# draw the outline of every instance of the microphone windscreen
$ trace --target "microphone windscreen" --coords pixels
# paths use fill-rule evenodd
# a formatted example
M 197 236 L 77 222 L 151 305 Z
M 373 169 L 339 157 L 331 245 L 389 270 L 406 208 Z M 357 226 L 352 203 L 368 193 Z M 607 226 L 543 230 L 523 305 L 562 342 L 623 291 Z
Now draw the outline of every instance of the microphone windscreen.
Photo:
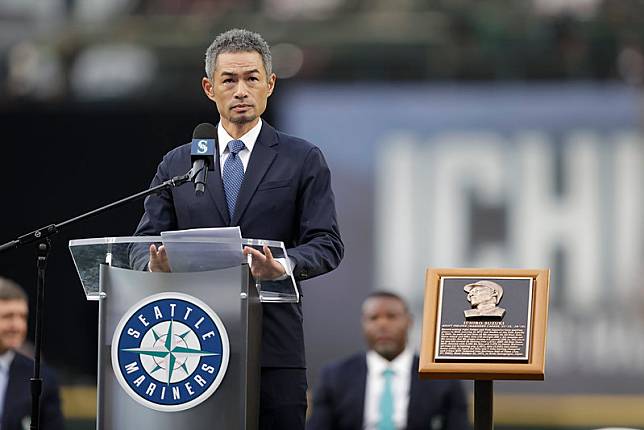
M 216 151 L 216 142 L 217 132 L 216 127 L 209 123 L 201 123 L 194 129 L 191 147 L 191 162 L 193 163 L 197 160 L 203 160 L 208 170 L 214 170 L 214 158 Z
M 215 126 L 210 123 L 201 123 L 194 128 L 193 135 L 193 139 L 216 139 L 217 135 L 217 130 Z

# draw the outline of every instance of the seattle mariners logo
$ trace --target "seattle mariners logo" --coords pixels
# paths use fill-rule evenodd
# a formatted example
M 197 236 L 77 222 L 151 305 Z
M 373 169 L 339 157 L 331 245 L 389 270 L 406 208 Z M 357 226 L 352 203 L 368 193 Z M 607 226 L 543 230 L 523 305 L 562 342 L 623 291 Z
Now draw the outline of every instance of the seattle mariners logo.
M 203 302 L 189 295 L 178 293 L 162 293 L 147 297 L 128 310 L 120 321 L 115 331 L 112 344 L 112 366 L 119 383 L 134 400 L 147 407 L 161 411 L 179 411 L 191 408 L 203 402 L 213 394 L 223 380 L 229 360 L 229 343 L 225 327 L 215 312 Z

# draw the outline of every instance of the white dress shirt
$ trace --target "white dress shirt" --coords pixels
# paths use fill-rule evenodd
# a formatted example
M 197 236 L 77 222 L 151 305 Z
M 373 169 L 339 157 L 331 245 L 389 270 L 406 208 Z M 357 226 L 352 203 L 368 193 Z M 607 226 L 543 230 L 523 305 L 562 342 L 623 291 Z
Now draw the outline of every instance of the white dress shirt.
M 240 151 L 238 155 L 243 165 L 244 172 L 246 172 L 251 154 L 262 127 L 262 120 L 260 118 L 257 124 L 250 130 L 238 139 L 231 137 L 224 127 L 219 123 L 217 128 L 220 164 L 220 170 L 223 178 L 223 167 L 230 153 L 228 149 L 228 143 L 233 140 L 240 140 L 245 144 L 245 148 Z
M 12 361 L 15 355 L 15 351 L 9 350 L 0 355 L 0 419 L 1 419 L 3 412 L 4 403 L 9 376 L 9 369 Z
M 392 379 L 392 392 L 394 400 L 394 415 L 393 419 L 396 429 L 404 429 L 407 424 L 407 417 L 411 379 L 411 368 L 413 360 L 413 350 L 408 347 L 391 362 L 387 360 L 371 349 L 366 355 L 367 367 L 367 380 L 365 394 L 364 421 L 364 430 L 375 430 L 380 419 L 379 403 L 384 387 L 384 379 L 383 372 L 387 369 L 391 369 L 394 373 Z

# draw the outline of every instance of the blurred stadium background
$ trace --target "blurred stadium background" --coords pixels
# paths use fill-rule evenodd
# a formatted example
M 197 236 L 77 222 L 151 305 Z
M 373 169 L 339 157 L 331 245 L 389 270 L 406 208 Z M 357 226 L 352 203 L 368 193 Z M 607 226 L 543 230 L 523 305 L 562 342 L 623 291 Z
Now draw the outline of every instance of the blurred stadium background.
M 644 140 L 642 136 L 644 63 L 644 2 L 637 0 L 370 0 L 0 0 L 0 169 L 3 179 L 0 243 L 46 224 L 63 220 L 145 188 L 164 152 L 188 140 L 196 123 L 217 121 L 216 109 L 201 93 L 204 50 L 218 33 L 237 26 L 260 32 L 272 46 L 278 84 L 265 118 L 279 129 L 311 140 L 323 149 L 332 171 L 346 256 L 339 270 L 303 285 L 310 386 L 314 387 L 323 363 L 363 348 L 358 319 L 361 300 L 372 288 L 394 288 L 411 301 L 419 328 L 425 268 L 451 266 L 548 267 L 552 269 L 546 381 L 495 383 L 497 429 L 644 427 Z M 48 269 L 44 358 L 57 370 L 64 385 L 65 410 L 70 429 L 94 429 L 97 305 L 86 301 L 65 243 L 72 238 L 131 235 L 141 214 L 141 204 L 135 204 L 68 229 L 56 238 Z M 35 296 L 35 258 L 33 249 L 25 248 L 0 255 L 0 274 L 17 280 Z

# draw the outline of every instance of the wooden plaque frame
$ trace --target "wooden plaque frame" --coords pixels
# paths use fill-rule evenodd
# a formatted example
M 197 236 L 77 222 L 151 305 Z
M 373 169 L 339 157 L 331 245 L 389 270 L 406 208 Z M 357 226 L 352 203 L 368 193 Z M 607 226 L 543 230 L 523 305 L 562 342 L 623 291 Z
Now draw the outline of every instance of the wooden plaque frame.
M 549 269 L 484 269 L 462 268 L 428 268 L 426 272 L 426 280 L 419 370 L 421 377 L 438 379 L 511 380 L 543 380 L 545 373 L 545 352 L 548 306 L 549 284 Z M 472 277 L 491 278 L 516 277 L 533 279 L 530 328 L 528 333 L 530 345 L 527 362 L 486 362 L 467 360 L 448 361 L 435 360 L 436 336 L 439 315 L 440 291 L 441 278 L 448 277 Z

